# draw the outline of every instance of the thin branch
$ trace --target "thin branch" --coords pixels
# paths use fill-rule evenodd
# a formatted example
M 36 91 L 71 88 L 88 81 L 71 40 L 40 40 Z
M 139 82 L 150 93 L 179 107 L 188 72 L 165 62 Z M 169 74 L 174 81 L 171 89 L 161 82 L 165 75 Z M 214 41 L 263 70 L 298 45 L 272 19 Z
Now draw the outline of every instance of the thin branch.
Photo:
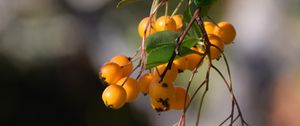
M 231 90 L 230 94 L 233 99 L 235 104 L 236 104 L 236 107 L 238 111 L 238 116 L 240 116 L 242 123 L 243 126 L 244 124 L 248 125 L 245 121 L 242 115 L 240 107 L 233 92 Z M 228 89 L 229 91 L 230 89 L 230 85 L 229 84 L 219 69 L 217 69 L 213 64 L 212 68 L 218 72 L 218 73 L 224 81 Z
M 167 70 L 171 69 L 172 64 L 176 56 L 177 54 L 178 56 L 179 49 L 183 41 L 183 40 L 187 34 L 192 25 L 196 18 L 199 14 L 199 9 L 197 9 L 194 13 L 194 14 L 192 18 L 187 26 L 181 35 L 177 38 L 176 43 L 177 41 L 176 47 L 168 63 L 166 68 L 163 72 L 160 77 L 161 77 L 160 81 L 158 82 L 162 82 L 167 71 Z
M 193 71 L 192 75 L 189 80 L 188 83 L 185 96 L 185 101 L 184 99 L 185 102 L 184 103 L 186 103 L 187 99 L 188 92 L 193 79 L 195 75 L 196 74 L 199 67 L 201 63 L 202 63 L 205 56 L 205 55 L 202 57 L 201 58 L 196 66 L 196 67 Z M 202 86 L 205 82 L 201 82 L 203 83 L 201 84 L 200 85 L 196 91 L 193 96 L 192 96 L 190 101 L 192 101 L 192 100 L 194 96 L 196 92 L 197 94 L 197 92 Z M 183 113 L 185 114 L 187 109 L 188 109 L 190 103 L 188 103 L 187 107 L 186 104 L 184 104 L 184 109 Z
M 206 95 L 208 91 L 208 89 L 207 87 L 203 94 L 201 98 L 200 105 L 197 115 L 196 126 L 198 126 L 200 118 L 200 114 L 203 106 L 203 102 Z M 208 86 L 208 83 L 206 83 L 206 86 Z
M 205 79 L 206 83 L 206 88 L 200 102 L 200 105 L 197 117 L 196 125 L 198 125 L 200 119 L 200 115 L 203 104 L 204 96 L 205 98 L 207 91 L 208 93 L 209 87 L 209 83 L 210 71 L 212 66 L 212 62 L 211 58 L 210 49 L 211 44 L 208 38 L 207 33 L 204 27 L 203 21 L 202 21 L 200 13 L 200 9 L 197 9 L 199 12 L 197 16 L 196 15 L 196 20 L 201 30 L 202 34 L 204 37 L 204 44 L 206 48 L 205 53 L 206 54 L 207 54 L 209 61 L 208 68 L 207 70 Z
M 224 124 L 224 123 L 228 121 L 231 117 L 232 116 L 228 116 L 221 124 L 218 125 L 220 126 Z
M 138 64 L 130 73 L 126 78 L 124 82 L 123 82 L 121 86 L 123 87 L 123 86 L 127 81 L 130 76 L 135 72 L 133 71 L 136 71 L 139 66 L 140 68 L 140 64 Z
M 203 86 L 205 86 L 203 85 L 207 83 L 207 80 L 204 80 L 199 86 L 196 90 L 194 94 L 193 92 L 193 94 L 190 101 L 192 101 L 195 97 L 198 92 L 202 87 Z M 190 106 L 191 102 L 189 102 L 186 108 L 186 109 Z M 186 110 L 185 109 L 185 111 L 186 111 Z
M 183 113 L 181 118 L 183 118 L 184 120 L 186 112 L 189 107 L 191 103 L 191 102 L 194 98 L 197 93 L 206 82 L 207 81 L 202 82 L 202 84 L 200 84 L 200 85 L 197 89 L 196 91 L 191 98 L 189 103 L 187 104 L 189 105 L 186 105 L 188 92 L 191 85 L 193 79 L 198 70 L 199 67 L 203 61 L 204 58 L 206 54 L 204 54 L 201 58 L 197 64 L 195 69 L 193 71 L 192 75 L 189 80 L 188 82 L 188 86 L 187 87 L 185 96 L 184 101 L 184 106 Z M 179 126 L 184 126 L 185 124 L 185 122 L 181 123 L 183 122 L 179 123 L 182 124 Z

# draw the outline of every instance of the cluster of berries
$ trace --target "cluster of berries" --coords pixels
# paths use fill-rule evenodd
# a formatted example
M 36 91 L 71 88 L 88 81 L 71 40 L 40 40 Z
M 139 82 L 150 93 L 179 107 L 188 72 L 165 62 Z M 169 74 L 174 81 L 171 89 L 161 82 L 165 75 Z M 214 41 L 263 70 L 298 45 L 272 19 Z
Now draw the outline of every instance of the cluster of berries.
M 191 100 L 188 93 L 184 87 L 177 86 L 173 85 L 179 73 L 185 70 L 193 70 L 202 64 L 201 60 L 205 56 L 194 53 L 180 57 L 174 60 L 171 68 L 167 70 L 165 75 L 162 79 L 162 73 L 166 70 L 167 64 L 164 64 L 154 67 L 153 72 L 144 73 L 140 78 L 136 80 L 130 76 L 133 71 L 133 65 L 131 58 L 122 55 L 116 56 L 102 66 L 99 72 L 99 77 L 103 79 L 107 86 L 102 95 L 102 99 L 107 107 L 114 109 L 121 108 L 126 103 L 134 101 L 140 93 L 149 94 L 150 98 L 150 103 L 153 109 L 159 112 L 170 110 L 168 109 L 181 110 L 187 106 Z M 204 27 L 208 35 L 209 43 L 214 46 L 210 46 L 210 55 L 211 59 L 219 59 L 224 49 L 224 45 L 232 43 L 236 34 L 234 27 L 229 22 L 221 22 L 216 25 L 208 21 L 204 21 Z M 151 20 L 151 25 L 148 24 L 149 20 L 149 17 L 144 18 L 139 24 L 138 28 L 138 32 L 141 37 L 145 35 L 145 38 L 154 33 L 159 31 L 170 30 L 180 32 L 183 26 L 182 15 L 176 15 L 174 16 L 162 16 L 156 20 Z M 193 46 L 191 49 L 202 54 L 205 52 L 205 47 Z
M 121 108 L 125 103 L 131 102 L 136 99 L 139 93 L 148 94 L 150 95 L 150 103 L 153 109 L 160 112 L 169 110 L 171 108 L 176 110 L 180 110 L 184 108 L 184 101 L 189 102 L 189 95 L 186 99 L 186 89 L 182 87 L 178 86 L 174 86 L 173 84 L 177 77 L 179 71 L 177 65 L 183 65 L 181 64 L 175 64 L 179 60 L 175 60 L 173 65 L 171 69 L 167 71 L 165 76 L 162 82 L 159 82 L 162 73 L 166 68 L 167 64 L 160 65 L 155 68 L 154 73 L 145 73 L 137 80 L 129 76 L 133 69 L 133 66 L 130 58 L 122 55 L 114 57 L 108 62 L 103 65 L 99 72 L 100 79 L 101 77 L 107 85 L 108 85 L 102 94 L 102 99 L 107 107 L 115 109 Z M 192 55 L 198 56 L 199 55 L 193 54 L 189 54 Z
M 130 77 L 129 76 L 133 69 L 133 65 L 130 58 L 122 55 L 118 55 L 118 56 L 113 57 L 110 61 L 104 64 L 101 68 L 99 72 L 99 77 L 108 85 L 102 94 L 102 99 L 107 107 L 115 109 L 121 108 L 126 102 L 130 102 L 134 100 L 138 95 L 140 91 L 136 80 Z

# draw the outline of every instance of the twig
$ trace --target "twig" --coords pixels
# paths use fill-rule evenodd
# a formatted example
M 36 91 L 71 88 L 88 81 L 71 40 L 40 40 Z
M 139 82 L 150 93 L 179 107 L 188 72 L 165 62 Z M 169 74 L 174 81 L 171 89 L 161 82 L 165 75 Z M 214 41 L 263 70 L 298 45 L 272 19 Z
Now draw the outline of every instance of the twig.
M 233 99 L 234 103 L 235 104 L 238 111 L 238 116 L 240 116 L 242 124 L 243 126 L 244 124 L 248 125 L 244 119 L 242 115 L 240 107 L 233 92 L 231 90 L 230 94 Z M 213 65 L 212 68 L 217 71 L 220 76 L 221 76 L 225 83 L 229 91 L 230 89 L 230 85 L 229 84 L 223 75 L 220 70 Z
M 167 66 L 163 72 L 160 77 L 161 77 L 159 82 L 162 82 L 167 71 L 167 70 L 171 69 L 172 64 L 176 56 L 177 54 L 178 56 L 180 45 L 181 47 L 181 42 L 182 44 L 183 40 L 187 34 L 192 25 L 195 20 L 195 19 L 199 14 L 199 9 L 197 9 L 194 13 L 193 17 L 192 18 L 183 32 L 176 40 L 177 43 L 176 44 L 175 50 L 174 51 L 167 65 Z
M 203 106 L 203 102 L 206 95 L 208 91 L 208 88 L 206 88 L 201 98 L 199 109 L 197 115 L 197 117 L 196 126 L 198 126 L 199 123 L 201 110 Z M 206 86 L 208 86 L 208 83 L 206 83 Z
M 184 103 L 186 103 L 188 92 L 193 79 L 195 75 L 196 74 L 199 67 L 205 56 L 204 54 L 203 58 L 202 56 L 198 63 L 196 67 L 193 71 L 192 75 L 189 80 L 188 83 L 185 96 L 185 100 L 184 100 L 185 102 Z M 199 89 L 200 91 L 200 89 L 205 82 L 205 81 L 201 83 L 199 87 L 198 87 L 196 91 L 191 98 L 190 101 L 192 101 L 195 96 L 198 91 Z M 185 105 L 187 104 L 184 104 L 184 109 L 183 113 L 185 114 L 190 104 L 189 102 L 187 106 Z

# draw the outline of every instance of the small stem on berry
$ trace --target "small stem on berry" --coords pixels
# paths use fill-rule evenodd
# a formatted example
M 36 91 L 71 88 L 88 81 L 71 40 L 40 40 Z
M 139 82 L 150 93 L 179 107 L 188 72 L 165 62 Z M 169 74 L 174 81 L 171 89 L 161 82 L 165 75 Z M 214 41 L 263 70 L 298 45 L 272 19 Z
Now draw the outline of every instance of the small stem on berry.
M 138 76 L 137 74 L 136 80 L 138 80 L 141 75 L 143 71 L 141 70 L 140 69 Z M 137 68 L 141 66 L 143 61 L 141 60 L 143 59 L 141 59 L 138 64 L 137 67 Z
M 132 59 L 131 60 L 131 62 L 134 62 L 140 59 L 141 58 L 137 55 L 140 53 L 141 47 L 139 47 L 136 51 L 134 55 L 128 58 Z
M 154 7 L 157 0 L 153 0 L 151 5 L 150 14 L 148 15 L 152 14 L 153 10 Z
M 123 82 L 121 86 L 123 87 L 123 86 L 131 75 L 135 72 L 133 71 L 136 71 L 139 66 L 140 68 L 140 62 L 129 74 L 126 78 L 124 82 Z M 141 60 L 140 59 L 140 61 L 141 61 Z M 129 64 L 128 63 L 128 65 L 129 65 Z
M 169 15 L 168 14 L 168 0 L 165 4 L 165 16 Z
M 165 18 L 167 19 L 168 13 L 168 0 L 165 4 Z M 166 19 L 164 25 L 164 30 L 166 30 L 166 22 L 167 24 L 166 20 L 167 21 Z
M 185 0 L 181 0 L 177 5 L 172 14 L 171 13 L 171 17 L 175 15 L 181 6 L 184 1 Z

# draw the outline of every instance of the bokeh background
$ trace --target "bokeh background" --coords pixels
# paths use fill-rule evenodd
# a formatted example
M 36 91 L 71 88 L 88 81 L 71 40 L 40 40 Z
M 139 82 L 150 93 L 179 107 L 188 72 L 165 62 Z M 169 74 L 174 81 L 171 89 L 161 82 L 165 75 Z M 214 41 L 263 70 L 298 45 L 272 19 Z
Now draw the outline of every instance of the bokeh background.
M 0 0 L 0 126 L 17 125 L 41 125 L 106 126 L 171 126 L 179 120 L 181 111 L 172 111 L 158 114 L 150 108 L 148 96 L 140 95 L 136 101 L 125 105 L 121 110 L 110 110 L 105 107 L 100 97 L 104 87 L 98 76 L 98 71 L 102 64 L 114 56 L 121 54 L 130 56 L 134 54 L 141 41 L 137 33 L 137 25 L 141 19 L 148 15 L 152 0 L 147 0 L 116 9 L 117 1 L 105 0 Z M 235 25 L 237 32 L 235 43 L 226 47 L 225 51 L 231 67 L 233 79 L 234 90 L 245 118 L 251 126 L 300 126 L 300 56 L 300 0 L 220 0 L 212 6 L 209 15 L 217 22 L 226 20 Z M 216 72 L 212 72 L 210 89 L 206 98 L 200 122 L 201 126 L 216 126 L 230 113 L 230 98 L 223 82 Z M 188 112 L 187 119 L 187 126 L 195 125 L 196 113 L 199 104 L 194 102 Z M 177 80 L 176 85 L 185 85 L 190 72 L 186 72 Z M 215 63 L 221 70 L 225 72 L 224 62 Z M 199 78 L 193 84 L 195 88 L 203 75 L 199 74 Z M 170 5 L 171 10 L 175 5 Z

